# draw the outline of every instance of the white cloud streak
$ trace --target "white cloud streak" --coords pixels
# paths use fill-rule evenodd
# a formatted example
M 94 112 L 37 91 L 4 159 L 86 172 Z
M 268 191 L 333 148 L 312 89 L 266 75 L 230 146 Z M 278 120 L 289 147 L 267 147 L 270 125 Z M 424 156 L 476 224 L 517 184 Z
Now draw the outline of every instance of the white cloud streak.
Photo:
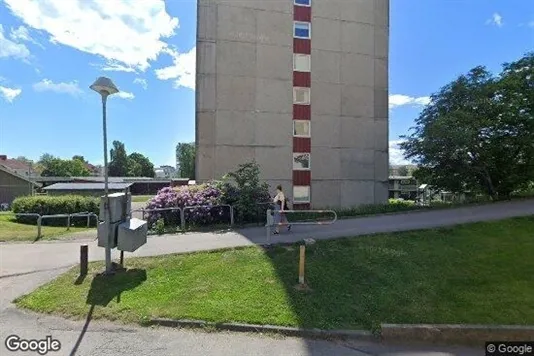
M 411 164 L 413 163 L 409 161 L 404 158 L 403 153 L 399 146 L 400 143 L 404 141 L 401 140 L 392 140 L 394 141 L 389 141 L 389 163 L 392 165 L 406 165 Z
M 11 28 L 10 37 L 13 40 L 18 42 L 19 41 L 23 41 L 30 42 L 44 49 L 44 46 L 32 38 L 27 28 L 23 26 L 19 26 L 18 28 Z
M 123 99 L 130 100 L 134 99 L 135 97 L 135 95 L 133 93 L 121 91 L 120 92 L 111 96 L 111 98 L 116 97 Z
M 84 52 L 102 57 L 111 64 L 105 66 L 106 70 L 114 70 L 128 68 L 144 71 L 150 66 L 150 62 L 156 60 L 158 56 L 168 45 L 162 39 L 173 36 L 179 25 L 178 18 L 172 17 L 167 13 L 164 0 L 145 0 L 141 1 L 121 0 L 67 0 L 3 0 L 9 10 L 31 28 L 44 31 L 49 35 L 49 40 L 53 43 L 68 46 Z
M 79 87 L 77 82 L 73 81 L 68 83 L 64 82 L 55 83 L 48 79 L 43 79 L 43 80 L 33 85 L 33 89 L 38 92 L 42 92 L 49 91 L 57 93 L 67 94 L 75 96 L 82 94 L 83 92 Z
M 25 60 L 30 56 L 30 52 L 27 47 L 23 44 L 17 43 L 12 41 L 4 36 L 4 29 L 1 23 L 0 26 L 0 58 L 7 58 L 11 57 L 19 59 Z
M 145 91 L 148 88 L 148 84 L 146 80 L 141 78 L 135 78 L 133 82 L 134 84 L 138 84 L 142 86 Z
M 487 20 L 485 24 L 494 25 L 498 27 L 502 27 L 503 25 L 503 20 L 502 16 L 498 13 L 494 13 L 492 16 L 492 18 Z
M 22 93 L 22 89 L 11 88 L 3 86 L 0 86 L 0 96 L 2 96 L 7 103 L 12 103 L 16 97 L 17 97 Z
M 430 97 L 428 96 L 417 97 L 413 97 L 406 95 L 398 94 L 394 94 L 389 96 L 389 108 L 391 109 L 402 106 L 411 106 L 420 107 L 428 105 L 431 101 Z
M 173 64 L 170 66 L 155 70 L 156 77 L 161 80 L 174 80 L 173 87 L 178 88 L 183 87 L 195 90 L 195 86 L 196 78 L 195 74 L 196 68 L 196 47 L 194 47 L 188 52 L 182 53 L 169 49 L 165 51 L 173 57 Z

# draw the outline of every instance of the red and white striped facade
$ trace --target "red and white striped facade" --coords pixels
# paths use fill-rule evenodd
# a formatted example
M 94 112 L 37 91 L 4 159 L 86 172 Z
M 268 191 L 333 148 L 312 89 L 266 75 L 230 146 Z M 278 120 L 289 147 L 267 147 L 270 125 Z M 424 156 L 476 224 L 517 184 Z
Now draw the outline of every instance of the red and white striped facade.
M 295 129 L 293 129 L 293 161 L 295 154 L 307 154 L 311 159 L 311 64 L 308 71 L 299 71 L 295 66 L 296 56 L 302 55 L 309 56 L 308 63 L 311 63 L 311 30 L 312 10 L 311 1 L 306 5 L 299 5 L 296 0 L 294 3 L 293 19 L 295 23 L 309 23 L 310 35 L 308 39 L 294 37 L 293 42 L 294 65 L 293 68 L 293 88 L 309 88 L 309 102 L 306 104 L 295 103 L 295 99 L 293 106 L 293 117 L 294 123 L 300 121 L 307 121 L 309 130 L 307 137 L 296 134 Z M 308 202 L 300 202 L 294 199 L 293 203 L 294 209 L 310 209 L 311 195 L 311 163 L 307 169 L 295 169 L 295 163 L 293 162 L 293 173 L 292 177 L 293 183 L 293 190 L 292 194 L 294 198 L 299 196 L 297 190 L 307 191 L 310 198 Z M 312 162 L 310 158 L 308 162 Z

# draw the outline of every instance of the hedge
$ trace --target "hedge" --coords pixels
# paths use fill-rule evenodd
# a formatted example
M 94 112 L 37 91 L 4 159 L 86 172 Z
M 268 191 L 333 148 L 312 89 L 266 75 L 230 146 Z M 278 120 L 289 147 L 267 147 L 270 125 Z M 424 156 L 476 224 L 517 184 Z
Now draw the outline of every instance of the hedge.
M 15 199 L 12 204 L 12 209 L 15 214 L 24 213 L 36 213 L 42 215 L 71 214 L 75 213 L 88 212 L 99 213 L 99 198 L 95 197 L 72 195 L 64 195 L 62 196 L 34 196 L 20 197 Z M 42 225 L 59 226 L 66 226 L 66 218 L 55 218 L 53 219 L 44 219 Z M 71 218 L 71 224 L 75 226 L 86 226 L 87 222 L 87 217 Z M 36 218 L 34 217 L 17 217 L 17 222 L 36 224 Z M 91 218 L 91 225 L 96 226 L 95 218 Z

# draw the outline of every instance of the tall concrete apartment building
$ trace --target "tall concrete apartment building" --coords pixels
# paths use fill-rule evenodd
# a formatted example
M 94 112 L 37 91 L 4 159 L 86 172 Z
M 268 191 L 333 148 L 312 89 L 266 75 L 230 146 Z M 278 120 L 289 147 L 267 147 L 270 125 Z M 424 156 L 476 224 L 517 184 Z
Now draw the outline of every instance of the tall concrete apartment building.
M 196 178 L 199 182 L 219 178 L 242 163 L 255 160 L 262 168 L 262 177 L 272 188 L 281 183 L 296 208 L 344 207 L 386 202 L 388 197 L 388 74 L 389 0 L 198 0 L 196 110 L 196 141 L 197 147 Z

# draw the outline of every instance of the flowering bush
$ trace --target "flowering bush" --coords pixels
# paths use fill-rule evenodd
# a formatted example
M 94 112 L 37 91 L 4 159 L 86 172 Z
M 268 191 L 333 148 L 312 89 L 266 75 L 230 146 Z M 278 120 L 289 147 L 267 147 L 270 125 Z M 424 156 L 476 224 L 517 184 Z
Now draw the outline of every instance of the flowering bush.
M 235 220 L 241 223 L 255 221 L 261 213 L 261 207 L 257 204 L 271 201 L 267 184 L 259 181 L 259 165 L 255 162 L 245 164 L 240 165 L 236 171 L 229 173 L 227 177 L 232 180 L 214 181 L 200 185 L 174 188 L 168 187 L 161 189 L 155 197 L 147 203 L 147 209 L 170 208 L 199 207 L 185 209 L 184 216 L 187 222 L 199 225 L 213 224 L 218 222 L 225 223 L 229 222 L 229 207 L 213 207 L 221 204 L 234 206 Z M 165 226 L 178 226 L 180 222 L 180 211 L 167 211 L 157 211 L 148 213 L 148 222 L 150 227 L 154 226 L 158 220 L 162 220 Z
M 188 186 L 175 188 L 167 187 L 160 190 L 156 196 L 147 203 L 147 209 L 171 208 L 176 207 L 182 208 L 185 207 L 200 206 L 197 208 L 190 208 L 185 210 L 184 214 L 186 221 L 196 224 L 208 224 L 213 223 L 219 220 L 223 217 L 225 208 L 215 207 L 211 206 L 222 204 L 221 199 L 221 191 L 210 183 L 197 186 Z M 151 227 L 157 220 L 163 219 L 166 225 L 177 226 L 180 222 L 180 214 L 179 210 L 174 211 L 170 210 L 160 211 L 149 212 L 147 221 Z

